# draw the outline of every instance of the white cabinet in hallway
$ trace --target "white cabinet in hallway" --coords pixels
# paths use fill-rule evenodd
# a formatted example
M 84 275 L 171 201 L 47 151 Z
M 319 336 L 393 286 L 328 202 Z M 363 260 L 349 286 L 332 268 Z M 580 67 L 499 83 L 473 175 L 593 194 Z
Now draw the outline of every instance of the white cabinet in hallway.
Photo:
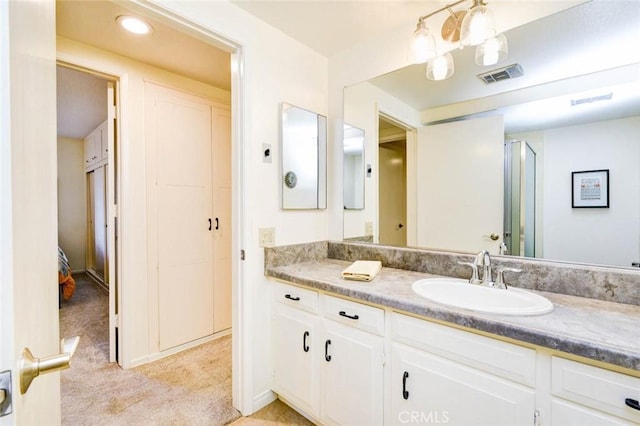
M 108 161 L 108 152 L 107 119 L 102 124 L 92 131 L 84 140 L 84 149 L 85 169 L 91 169 Z
M 152 334 L 157 334 L 157 351 L 161 352 L 205 338 L 231 325 L 231 265 L 230 242 L 231 238 L 230 191 L 230 121 L 229 106 L 211 100 L 148 82 L 145 85 L 145 133 L 147 156 L 149 224 L 149 282 L 153 285 L 150 317 L 157 318 L 157 323 L 152 324 Z

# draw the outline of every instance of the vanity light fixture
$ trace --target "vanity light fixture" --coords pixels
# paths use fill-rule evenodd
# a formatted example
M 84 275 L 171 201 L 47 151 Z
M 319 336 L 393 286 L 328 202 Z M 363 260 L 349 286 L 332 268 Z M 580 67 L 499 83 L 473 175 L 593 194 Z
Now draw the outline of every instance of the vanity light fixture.
M 432 80 L 440 80 L 448 78 L 454 73 L 453 57 L 448 53 L 441 55 L 437 54 L 435 37 L 429 31 L 426 25 L 426 19 L 446 10 L 451 14 L 445 21 L 441 29 L 442 40 L 453 43 L 459 42 L 460 46 L 476 46 L 475 60 L 478 65 L 485 66 L 493 65 L 506 59 L 508 49 L 506 37 L 502 34 L 497 34 L 494 17 L 483 0 L 471 0 L 473 4 L 469 10 L 453 12 L 451 8 L 459 5 L 470 0 L 459 0 L 424 16 L 419 17 L 418 22 L 411 41 L 411 61 L 416 64 L 427 63 L 426 77 Z
M 142 35 L 150 33 L 152 30 L 152 26 L 140 18 L 128 15 L 121 15 L 116 18 L 117 22 L 126 30 L 132 33 Z
M 491 66 L 503 61 L 507 57 L 508 49 L 508 45 L 506 37 L 501 33 L 494 37 L 490 38 L 483 43 L 476 46 L 475 59 L 476 64 L 482 66 Z
M 444 54 L 439 56 L 438 56 L 432 60 L 427 63 L 426 77 L 431 80 L 437 81 L 446 79 L 452 76 L 454 72 L 454 63 L 452 55 L 448 52 Z

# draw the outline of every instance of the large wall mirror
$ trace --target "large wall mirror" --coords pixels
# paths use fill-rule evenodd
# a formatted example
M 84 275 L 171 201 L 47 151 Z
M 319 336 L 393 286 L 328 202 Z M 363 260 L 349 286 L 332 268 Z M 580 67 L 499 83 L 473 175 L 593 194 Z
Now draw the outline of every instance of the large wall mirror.
M 282 102 L 281 109 L 281 128 L 282 192 L 282 209 L 321 209 L 326 208 L 326 156 L 327 122 L 326 117 L 311 111 Z
M 590 1 L 505 32 L 510 45 L 508 60 L 488 69 L 474 64 L 474 48 L 453 50 L 456 69 L 453 77 L 443 81 L 428 81 L 424 76 L 424 65 L 412 65 L 345 89 L 344 121 L 363 129 L 367 135 L 366 149 L 374 171 L 372 178 L 364 180 L 367 203 L 357 217 L 345 210 L 344 239 L 354 239 L 371 234 L 372 242 L 395 245 L 393 233 L 406 232 L 406 246 L 473 252 L 483 249 L 502 254 L 631 268 L 640 258 L 640 51 L 640 1 Z M 405 216 L 392 223 L 393 229 L 379 219 L 389 206 L 378 199 L 379 173 L 385 123 L 391 117 L 405 137 Z M 572 172 L 609 169 L 609 208 L 576 208 L 572 206 Z M 512 64 L 519 64 L 525 75 L 486 85 L 477 75 Z

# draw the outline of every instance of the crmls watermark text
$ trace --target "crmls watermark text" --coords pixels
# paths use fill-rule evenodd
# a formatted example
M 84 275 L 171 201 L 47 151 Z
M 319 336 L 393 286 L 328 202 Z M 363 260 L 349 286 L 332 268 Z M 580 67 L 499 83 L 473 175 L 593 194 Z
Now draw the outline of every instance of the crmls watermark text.
M 444 424 L 449 423 L 449 416 L 447 411 L 401 411 L 398 415 L 398 419 L 400 423 L 407 424 Z

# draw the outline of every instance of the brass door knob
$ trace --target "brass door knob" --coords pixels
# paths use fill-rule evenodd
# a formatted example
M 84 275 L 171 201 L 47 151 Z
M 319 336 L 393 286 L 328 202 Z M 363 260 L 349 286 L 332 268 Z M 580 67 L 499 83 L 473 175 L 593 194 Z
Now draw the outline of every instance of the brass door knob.
M 30 386 L 32 381 L 41 374 L 45 374 L 56 371 L 62 370 L 70 367 L 70 362 L 79 344 L 80 336 L 61 340 L 60 349 L 62 353 L 44 358 L 35 358 L 29 349 L 25 348 L 19 361 L 19 366 L 20 390 L 21 394 L 25 394 Z

